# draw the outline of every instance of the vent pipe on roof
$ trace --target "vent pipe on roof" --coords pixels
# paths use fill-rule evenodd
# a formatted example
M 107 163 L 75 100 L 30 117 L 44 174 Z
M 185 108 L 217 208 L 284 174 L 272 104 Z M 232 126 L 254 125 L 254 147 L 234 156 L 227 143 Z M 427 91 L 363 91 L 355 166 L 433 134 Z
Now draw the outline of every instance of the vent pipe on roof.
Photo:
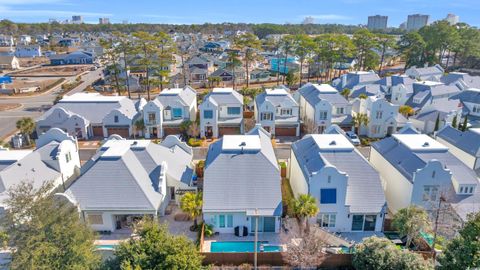
M 242 142 L 239 146 L 241 147 L 241 154 L 243 154 L 244 147 L 246 146 L 246 142 Z
M 330 142 L 329 145 L 336 145 L 336 141 L 334 140 Z
M 430 145 L 428 144 L 430 143 L 426 142 L 421 146 L 423 147 L 427 147 Z

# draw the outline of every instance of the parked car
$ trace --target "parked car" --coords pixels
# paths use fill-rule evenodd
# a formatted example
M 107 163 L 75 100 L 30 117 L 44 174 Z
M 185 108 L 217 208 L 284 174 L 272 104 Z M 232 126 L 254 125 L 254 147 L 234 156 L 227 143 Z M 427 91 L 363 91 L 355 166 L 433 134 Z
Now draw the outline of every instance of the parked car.
M 352 131 L 350 131 L 346 132 L 347 139 L 348 138 L 351 142 L 354 146 L 360 145 L 360 141 L 357 135 Z

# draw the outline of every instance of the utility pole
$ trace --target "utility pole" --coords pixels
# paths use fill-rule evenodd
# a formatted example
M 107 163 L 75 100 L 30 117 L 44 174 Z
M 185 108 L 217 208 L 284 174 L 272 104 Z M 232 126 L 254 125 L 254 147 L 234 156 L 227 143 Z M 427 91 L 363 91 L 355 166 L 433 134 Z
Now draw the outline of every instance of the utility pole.
M 257 270 L 257 254 L 258 236 L 258 209 L 255 209 L 255 232 L 254 249 L 254 270 Z

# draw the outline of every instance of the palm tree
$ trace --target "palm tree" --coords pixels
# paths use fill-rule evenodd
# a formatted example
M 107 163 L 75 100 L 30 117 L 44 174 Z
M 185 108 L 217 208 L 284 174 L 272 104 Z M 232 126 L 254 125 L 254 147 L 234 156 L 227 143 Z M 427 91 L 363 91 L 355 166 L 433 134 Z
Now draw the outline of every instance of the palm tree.
M 238 58 L 238 54 L 236 51 L 232 50 L 233 51 L 228 52 L 228 60 L 227 67 L 230 67 L 232 72 L 233 79 L 232 84 L 232 88 L 235 89 L 235 84 L 236 78 L 235 69 L 237 65 L 241 64 L 241 62 Z
M 344 88 L 341 92 L 340 94 L 346 98 L 344 99 L 348 99 L 349 96 L 351 92 L 352 91 L 348 88 Z
M 304 232 L 302 228 L 305 224 L 305 232 L 309 232 L 308 218 L 316 216 L 319 211 L 316 200 L 314 197 L 308 194 L 302 194 L 297 198 L 292 201 L 293 212 L 299 221 L 300 232 Z
M 295 46 L 295 44 L 294 46 L 295 41 L 294 37 L 290 35 L 286 35 L 288 36 L 283 37 L 280 42 L 281 42 L 281 47 L 283 51 L 284 55 L 284 61 L 283 66 L 284 64 L 283 75 L 284 73 L 283 77 L 282 82 L 284 85 L 286 78 L 287 73 L 286 71 L 287 69 L 288 55 L 292 53 Z
M 181 210 L 189 215 L 193 220 L 193 225 L 192 229 L 196 230 L 198 226 L 197 217 L 201 215 L 202 211 L 203 201 L 202 193 L 200 192 L 196 193 L 192 192 L 187 192 L 181 199 L 180 206 Z
M 135 127 L 135 129 L 138 131 L 136 132 L 141 131 L 142 131 L 142 134 L 145 128 L 145 124 L 143 119 L 140 119 L 138 120 L 134 123 Z M 135 133 L 134 134 L 135 136 Z
M 367 126 L 369 122 L 369 118 L 368 118 L 367 114 L 363 113 L 358 113 L 360 114 L 356 114 L 352 119 L 354 129 L 356 127 L 358 127 L 357 131 L 357 135 L 359 133 L 361 125 L 362 126 Z
M 35 124 L 34 120 L 30 117 L 24 117 L 22 118 L 16 122 L 16 128 L 25 136 L 27 140 L 27 144 L 30 145 L 30 137 L 33 132 L 35 129 Z

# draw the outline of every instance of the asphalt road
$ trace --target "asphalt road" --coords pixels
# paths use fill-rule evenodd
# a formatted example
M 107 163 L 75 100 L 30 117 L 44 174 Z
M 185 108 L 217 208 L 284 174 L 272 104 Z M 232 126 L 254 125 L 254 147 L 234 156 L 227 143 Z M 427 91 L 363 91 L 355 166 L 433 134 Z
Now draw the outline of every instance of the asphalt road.
M 0 111 L 0 138 L 4 138 L 12 134 L 16 129 L 16 121 L 23 117 L 31 117 L 35 119 L 42 115 L 46 109 L 41 106 L 47 106 L 52 104 L 56 97 L 61 91 L 61 87 L 58 86 L 47 92 L 35 96 L 29 97 L 7 98 L 0 98 L 0 104 L 9 103 L 20 103 L 22 106 L 16 109 L 8 111 Z M 71 90 L 68 94 L 71 94 L 83 91 L 88 86 L 98 79 L 102 73 L 103 69 L 97 69 L 96 71 L 92 71 L 82 76 L 83 83 Z M 76 78 L 75 76 L 66 79 L 72 81 Z

